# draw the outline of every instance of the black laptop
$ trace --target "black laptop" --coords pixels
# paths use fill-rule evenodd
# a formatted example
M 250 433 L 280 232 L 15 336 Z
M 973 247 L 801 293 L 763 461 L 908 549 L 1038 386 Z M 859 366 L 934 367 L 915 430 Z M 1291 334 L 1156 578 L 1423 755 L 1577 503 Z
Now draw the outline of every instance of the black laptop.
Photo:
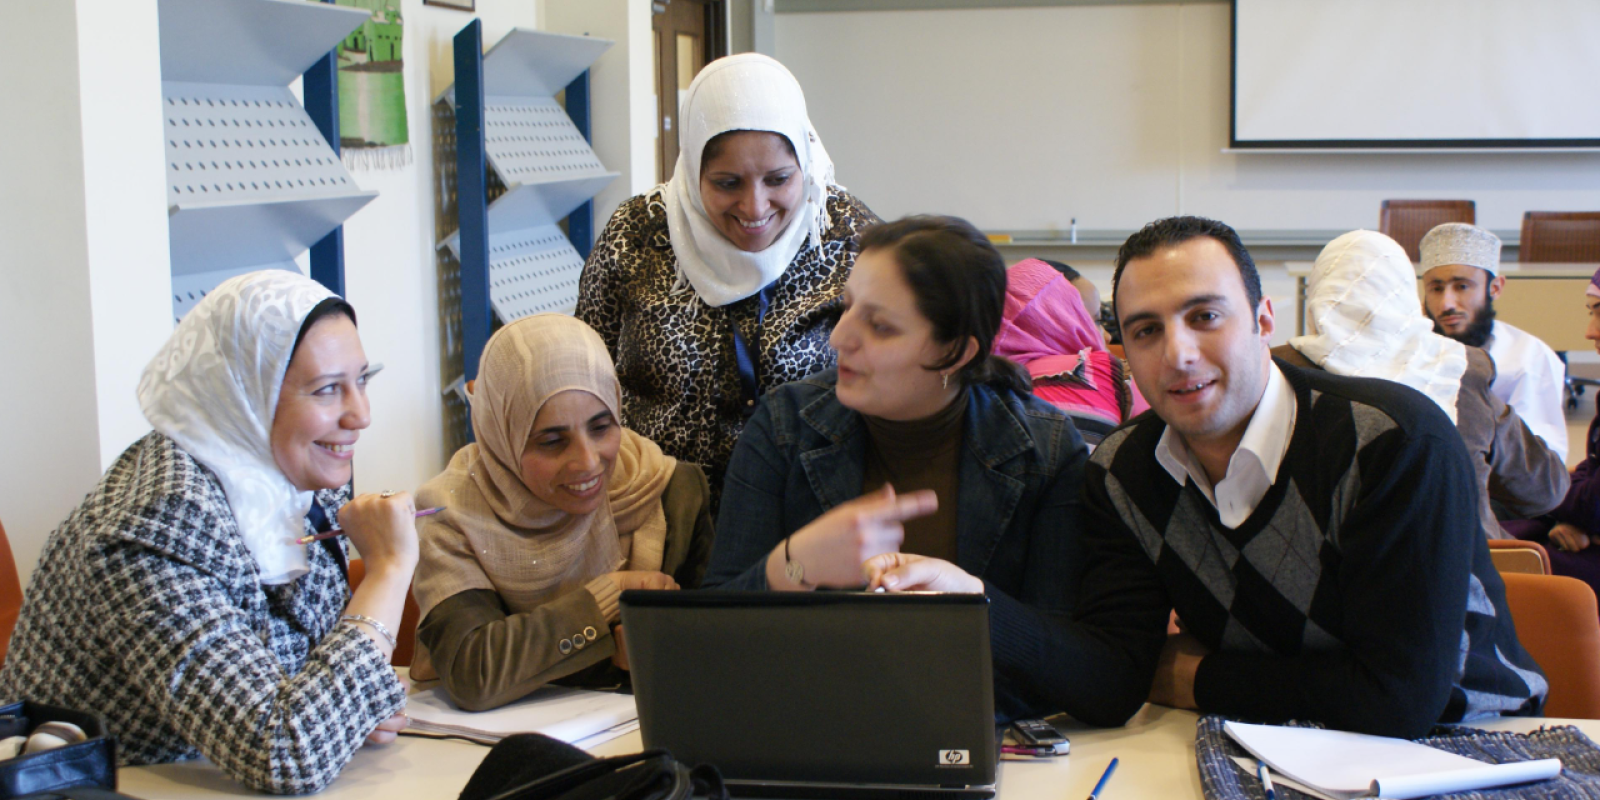
M 720 769 L 735 796 L 862 798 L 904 797 L 985 798 L 993 796 L 998 761 L 986 599 L 983 595 L 678 591 L 627 591 L 621 596 L 622 616 L 645 748 L 666 748 L 685 763 L 711 763 Z

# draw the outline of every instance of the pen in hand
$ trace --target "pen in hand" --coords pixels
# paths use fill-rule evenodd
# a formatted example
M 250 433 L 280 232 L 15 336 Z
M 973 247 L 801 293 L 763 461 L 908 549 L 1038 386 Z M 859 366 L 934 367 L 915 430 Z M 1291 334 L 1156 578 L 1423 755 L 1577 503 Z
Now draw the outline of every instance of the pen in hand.
M 295 540 L 295 543 L 301 545 L 310 543 L 314 541 L 320 541 L 343 535 L 344 531 L 341 529 L 335 529 L 327 532 L 301 537 Z M 433 515 L 445 510 L 443 506 L 419 510 L 415 513 L 414 518 L 420 518 Z

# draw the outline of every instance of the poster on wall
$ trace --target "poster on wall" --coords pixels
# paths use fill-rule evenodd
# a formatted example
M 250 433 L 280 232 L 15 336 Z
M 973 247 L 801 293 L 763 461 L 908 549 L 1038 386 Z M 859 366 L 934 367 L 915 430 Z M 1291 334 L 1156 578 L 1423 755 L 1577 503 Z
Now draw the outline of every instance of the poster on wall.
M 408 131 L 403 64 L 403 24 L 399 0 L 336 0 L 337 5 L 362 9 L 370 12 L 369 19 L 343 39 L 337 49 L 341 152 L 344 163 L 351 170 L 400 168 L 412 160 Z

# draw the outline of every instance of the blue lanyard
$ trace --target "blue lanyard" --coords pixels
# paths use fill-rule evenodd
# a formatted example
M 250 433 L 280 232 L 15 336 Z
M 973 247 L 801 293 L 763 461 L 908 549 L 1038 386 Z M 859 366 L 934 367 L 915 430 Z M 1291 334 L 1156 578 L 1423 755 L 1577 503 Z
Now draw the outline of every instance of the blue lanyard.
M 741 413 L 747 418 L 754 413 L 756 402 L 761 394 L 759 383 L 759 352 L 753 353 L 751 347 L 742 334 L 737 323 L 731 322 L 734 348 L 741 387 Z M 758 301 L 756 337 L 756 346 L 760 346 L 760 336 L 765 317 L 775 286 L 775 282 L 762 289 L 757 296 Z

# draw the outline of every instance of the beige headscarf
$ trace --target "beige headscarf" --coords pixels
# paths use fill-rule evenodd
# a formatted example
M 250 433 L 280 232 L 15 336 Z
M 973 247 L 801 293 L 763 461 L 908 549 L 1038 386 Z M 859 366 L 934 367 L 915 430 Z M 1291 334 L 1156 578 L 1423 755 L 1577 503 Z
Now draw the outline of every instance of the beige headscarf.
M 448 509 L 420 524 L 421 556 L 413 589 L 423 617 L 440 602 L 465 590 L 488 589 L 498 592 L 511 613 L 520 613 L 617 569 L 658 570 L 662 563 L 666 526 L 660 498 L 677 464 L 654 443 L 624 427 L 620 451 L 606 483 L 607 502 L 588 515 L 571 515 L 540 500 L 520 479 L 520 458 L 540 410 L 551 397 L 568 390 L 586 391 L 598 397 L 618 420 L 620 389 L 612 360 L 598 334 L 574 317 L 551 313 L 525 317 L 501 328 L 486 345 L 470 401 L 476 442 L 459 450 L 444 471 L 417 490 L 417 501 L 422 507 L 443 506 Z
M 1292 338 L 1289 344 L 1323 368 L 1339 375 L 1381 378 L 1405 384 L 1427 395 L 1455 422 L 1457 417 L 1456 400 L 1467 365 L 1465 345 L 1432 332 L 1432 324 L 1422 313 L 1411 263 L 1403 248 L 1387 235 L 1358 229 L 1332 240 L 1319 255 L 1308 284 L 1305 313 L 1316 329 L 1314 334 Z

